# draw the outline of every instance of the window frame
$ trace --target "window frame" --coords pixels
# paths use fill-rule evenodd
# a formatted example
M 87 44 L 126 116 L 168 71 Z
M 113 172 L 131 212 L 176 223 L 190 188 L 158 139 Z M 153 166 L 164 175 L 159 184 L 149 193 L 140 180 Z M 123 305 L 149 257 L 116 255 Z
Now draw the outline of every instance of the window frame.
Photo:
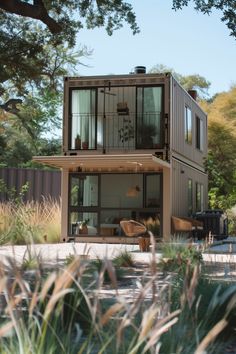
M 196 212 L 202 212 L 204 208 L 204 187 L 202 183 L 198 182 L 196 182 L 196 194 L 195 192 L 196 198 Z
M 192 111 L 190 107 L 186 104 L 185 103 L 184 114 L 184 130 L 185 142 L 190 145 L 192 145 L 192 132 L 193 128 L 192 123 Z
M 188 178 L 188 214 L 190 217 L 193 213 L 193 180 L 192 178 Z
M 139 90 L 141 90 L 142 102 L 142 114 L 144 111 L 144 92 L 146 88 L 161 88 L 161 101 L 160 122 L 160 141 L 155 147 L 151 147 L 151 149 L 160 149 L 164 147 L 164 116 L 165 96 L 165 86 L 162 84 L 148 84 L 144 85 L 135 85 L 136 89 L 136 98 L 135 96 L 136 102 L 136 113 L 135 111 L 136 117 L 136 124 L 135 141 L 135 145 L 136 149 L 150 149 L 150 147 L 143 147 L 139 146 L 138 139 L 138 111 L 138 99 L 139 95 L 138 94 Z
M 196 149 L 197 149 L 202 152 L 204 148 L 204 134 L 203 123 L 204 125 L 203 119 L 196 115 Z
M 86 87 L 70 87 L 69 90 L 69 100 L 68 119 L 68 131 L 67 135 L 68 141 L 68 146 L 69 150 L 76 150 L 76 147 L 72 148 L 72 123 L 73 119 L 72 108 L 72 92 L 75 91 L 81 91 L 85 90 L 90 91 L 94 91 L 95 95 L 95 100 L 94 105 L 95 103 L 95 109 L 94 114 L 95 118 L 94 135 L 95 133 L 94 147 L 88 149 L 91 150 L 97 150 L 97 108 L 98 92 L 97 94 L 98 87 L 94 86 L 89 87 L 85 86 Z
M 98 225 L 101 225 L 101 218 L 102 212 L 107 210 L 111 211 L 124 210 L 129 210 L 137 215 L 144 213 L 158 213 L 160 217 L 161 225 L 161 229 L 162 231 L 163 209 L 163 175 L 161 172 L 151 173 L 138 173 L 143 176 L 143 184 L 142 188 L 143 192 L 143 199 L 142 206 L 138 207 L 101 207 L 101 181 L 102 175 L 114 175 L 112 174 L 118 175 L 124 173 L 114 173 L 116 172 L 108 173 L 90 173 L 82 172 L 84 173 L 73 172 L 69 172 L 68 195 L 68 209 L 67 213 L 68 217 L 67 230 L 69 237 L 74 236 L 73 234 L 70 234 L 70 227 L 71 229 L 70 220 L 70 214 L 73 212 L 77 212 L 82 214 L 85 213 L 97 213 L 97 219 Z M 77 175 L 85 176 L 89 176 L 93 175 L 98 177 L 98 206 L 85 206 L 81 205 L 77 206 L 70 205 L 71 197 L 71 179 Z M 160 206 L 146 206 L 146 185 L 147 177 L 151 175 L 160 175 Z M 103 237 L 100 233 L 100 226 L 99 226 L 97 235 Z M 128 173 L 128 172 L 124 174 L 135 175 L 132 173 Z

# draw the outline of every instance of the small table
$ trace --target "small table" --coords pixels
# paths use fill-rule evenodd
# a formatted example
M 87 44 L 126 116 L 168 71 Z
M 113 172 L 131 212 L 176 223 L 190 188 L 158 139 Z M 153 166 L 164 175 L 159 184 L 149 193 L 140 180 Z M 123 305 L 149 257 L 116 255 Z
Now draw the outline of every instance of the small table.
M 108 236 L 113 236 L 115 234 L 115 230 L 119 227 L 119 224 L 102 224 L 101 223 L 100 228 L 101 235 Z

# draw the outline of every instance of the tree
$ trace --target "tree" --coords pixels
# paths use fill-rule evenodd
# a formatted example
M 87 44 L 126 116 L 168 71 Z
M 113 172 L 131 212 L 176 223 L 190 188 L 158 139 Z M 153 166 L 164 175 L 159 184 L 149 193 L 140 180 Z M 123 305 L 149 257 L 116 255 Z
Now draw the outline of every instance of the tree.
M 36 137 L 49 122 L 58 124 L 58 109 L 62 96 L 62 77 L 75 72 L 81 56 L 86 56 L 90 54 L 87 48 L 75 49 L 76 37 L 77 32 L 83 27 L 92 28 L 105 26 L 109 35 L 122 26 L 124 21 L 130 25 L 134 33 L 138 32 L 135 16 L 130 5 L 121 0 L 108 0 L 90 1 L 84 0 L 50 1 L 40 0 L 28 1 L 12 0 L 6 1 L 0 0 L 0 40 L 1 44 L 0 59 L 0 95 L 2 99 L 0 106 L 5 112 L 14 113 L 18 126 L 23 128 L 32 139 Z
M 11 79 L 17 89 L 17 93 L 21 93 L 27 77 L 27 82 L 31 81 L 38 82 L 40 77 L 45 76 L 52 81 L 54 72 L 48 66 L 48 55 L 54 51 L 57 56 L 58 46 L 69 49 L 73 48 L 76 43 L 76 35 L 79 30 L 85 26 L 91 28 L 104 26 L 110 36 L 114 31 L 122 26 L 124 20 L 130 25 L 134 33 L 138 32 L 138 28 L 135 20 L 135 15 L 132 10 L 132 6 L 121 0 L 105 0 L 93 1 L 81 0 L 52 1 L 35 0 L 31 3 L 24 1 L 16 0 L 0 1 L 0 41 L 2 44 L 0 55 L 0 85 Z M 1 90 L 5 90 L 2 84 Z M 32 18 L 38 20 L 33 22 Z
M 230 35 L 231 35 L 236 38 L 236 9 L 235 0 L 194 0 L 196 10 L 209 15 L 214 9 L 219 10 L 224 14 L 221 18 L 222 21 L 225 22 L 230 31 Z M 185 6 L 189 6 L 187 5 L 192 1 L 188 0 L 173 0 L 173 9 L 176 10 L 181 9 Z
M 192 89 L 197 90 L 199 98 L 206 98 L 208 95 L 208 90 L 210 87 L 211 83 L 208 81 L 203 77 L 198 74 L 196 74 L 184 76 L 178 73 L 172 68 L 170 68 L 162 64 L 158 64 L 151 68 L 149 72 L 152 73 L 161 73 L 170 72 L 175 78 L 187 91 Z
M 202 107 L 208 114 L 208 157 L 206 165 L 207 166 L 209 181 L 209 199 L 211 207 L 227 209 L 230 208 L 236 204 L 236 87 L 234 86 L 229 90 L 231 91 L 217 94 L 211 102 L 201 101 L 200 103 Z
M 5 160 L 10 165 L 16 165 L 16 160 L 7 155 L 13 155 L 17 156 L 18 151 L 22 151 L 22 156 L 19 160 L 19 164 L 27 161 L 27 159 L 32 157 L 32 154 L 39 154 L 39 141 L 42 135 L 46 131 L 52 131 L 61 126 L 61 110 L 63 90 L 63 83 L 62 76 L 68 74 L 68 68 L 72 73 L 79 58 L 84 52 L 83 48 L 75 54 L 67 49 L 59 45 L 55 48 L 51 45 L 47 45 L 44 50 L 44 57 L 45 63 L 43 73 L 37 72 L 35 77 L 31 80 L 30 75 L 23 76 L 23 78 L 17 77 L 10 77 L 2 86 L 2 96 L 5 102 L 0 105 L 2 109 L 2 118 L 5 122 L 2 127 L 3 132 L 2 145 L 3 147 L 6 140 L 7 144 L 7 148 L 5 151 Z M 8 97 L 15 94 L 22 99 L 13 99 Z M 32 59 L 32 67 L 37 66 L 36 62 Z M 14 145 L 18 145 L 18 149 L 14 154 Z
M 0 8 L 6 12 L 38 20 L 47 26 L 52 34 L 57 34 L 59 33 L 73 37 L 77 31 L 79 29 L 83 27 L 82 18 L 84 18 L 88 28 L 92 28 L 105 26 L 108 33 L 111 35 L 114 30 L 122 27 L 122 21 L 125 20 L 131 27 L 135 34 L 138 30 L 134 13 L 131 5 L 121 0 L 117 1 L 111 0 L 91 0 L 93 1 L 82 0 L 78 1 L 74 0 L 58 1 L 56 2 L 52 0 L 47 1 L 43 0 L 34 0 L 32 4 L 19 0 L 0 0 Z M 80 20 L 73 20 L 75 11 L 77 11 L 80 18 Z
M 38 167 L 38 165 L 30 161 L 34 155 L 56 155 L 61 153 L 61 139 L 53 137 L 52 135 L 45 137 L 44 130 L 28 117 L 28 122 L 25 118 L 25 123 L 21 125 L 21 121 L 17 120 L 13 115 L 5 112 L 5 113 L 0 114 L 0 165 L 14 167 Z M 43 168 L 41 164 L 39 168 Z M 36 108 L 36 115 L 38 113 Z M 33 116 L 35 113 L 32 112 Z

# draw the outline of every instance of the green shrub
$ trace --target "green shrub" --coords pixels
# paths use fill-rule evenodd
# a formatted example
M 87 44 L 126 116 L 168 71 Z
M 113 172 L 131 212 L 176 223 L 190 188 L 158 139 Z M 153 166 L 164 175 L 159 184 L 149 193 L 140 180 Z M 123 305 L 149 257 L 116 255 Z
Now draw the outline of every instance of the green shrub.
M 122 279 L 124 273 L 122 269 L 118 266 L 112 262 L 109 262 L 109 266 L 106 265 L 106 262 L 103 262 L 105 261 L 98 257 L 90 262 L 89 263 L 89 272 L 94 272 L 98 274 L 98 275 L 102 274 L 102 277 L 105 283 L 109 283 L 114 282 L 113 279 L 113 273 L 115 276 L 116 280 Z
M 212 338 L 205 352 L 213 354 L 220 354 L 225 352 L 226 343 L 230 343 L 231 339 L 234 338 L 234 326 L 236 318 L 236 307 L 235 296 L 236 286 L 223 282 L 215 282 L 201 276 L 196 283 L 196 288 L 191 293 L 189 284 L 186 289 L 186 283 L 184 278 L 177 275 L 172 284 L 172 288 L 170 300 L 171 304 L 171 311 L 181 308 L 182 309 L 177 323 L 166 333 L 162 337 L 162 349 L 161 353 L 176 353 L 187 354 L 194 353 L 199 344 L 210 332 L 216 325 L 222 323 L 223 318 L 226 322 L 217 336 Z
M 164 243 L 162 246 L 162 255 L 160 263 L 161 268 L 165 271 L 176 271 L 185 274 L 188 267 L 192 271 L 195 266 L 202 263 L 202 252 L 196 248 L 196 246 L 192 244 L 182 243 L 173 243 Z
M 117 255 L 117 256 L 113 258 L 113 264 L 117 267 L 134 267 L 135 263 L 133 254 L 129 252 L 126 250 L 122 251 Z
M 26 250 L 23 256 L 22 264 L 21 265 L 21 269 L 25 271 L 26 270 L 32 270 L 39 269 L 42 263 L 42 258 L 40 253 L 37 254 L 32 248 L 32 245 L 28 244 L 27 245 Z

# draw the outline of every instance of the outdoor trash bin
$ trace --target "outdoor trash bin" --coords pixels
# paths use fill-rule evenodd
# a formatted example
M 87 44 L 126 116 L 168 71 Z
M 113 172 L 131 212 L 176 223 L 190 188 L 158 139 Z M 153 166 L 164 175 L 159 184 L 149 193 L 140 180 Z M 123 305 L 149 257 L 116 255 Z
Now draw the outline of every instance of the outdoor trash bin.
M 209 232 L 215 238 L 219 240 L 223 239 L 228 237 L 228 221 L 227 217 L 221 209 L 215 209 L 213 210 L 207 210 L 200 212 L 196 213 L 196 216 L 195 214 L 196 219 L 203 222 L 203 228 L 205 236 L 209 235 Z

